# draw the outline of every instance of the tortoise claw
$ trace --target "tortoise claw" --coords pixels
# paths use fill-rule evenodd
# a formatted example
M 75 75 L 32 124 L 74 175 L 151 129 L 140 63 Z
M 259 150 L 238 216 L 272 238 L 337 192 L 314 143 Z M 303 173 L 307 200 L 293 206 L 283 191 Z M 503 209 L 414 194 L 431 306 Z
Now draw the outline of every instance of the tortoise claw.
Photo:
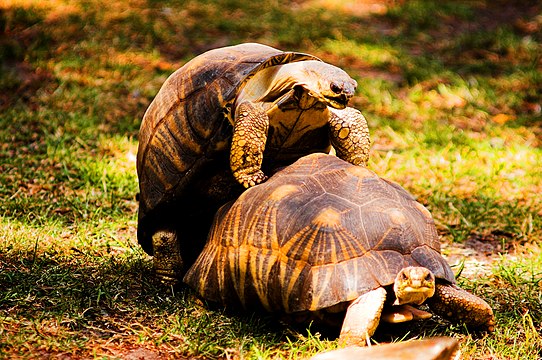
M 246 174 L 239 176 L 238 180 L 245 188 L 249 188 L 259 184 L 267 180 L 269 178 L 261 171 L 259 171 L 253 174 Z

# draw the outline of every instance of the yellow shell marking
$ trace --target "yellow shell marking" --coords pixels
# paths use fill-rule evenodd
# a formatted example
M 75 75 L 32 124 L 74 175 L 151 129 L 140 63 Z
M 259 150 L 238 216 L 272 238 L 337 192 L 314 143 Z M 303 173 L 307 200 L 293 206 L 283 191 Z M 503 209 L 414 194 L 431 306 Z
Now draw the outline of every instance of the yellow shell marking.
M 313 293 L 312 301 L 309 309 L 314 310 L 318 309 L 318 304 L 324 292 L 329 291 L 328 289 L 330 288 L 328 284 L 331 282 L 333 273 L 333 265 L 326 267 L 330 268 L 326 271 L 319 271 L 313 274 L 311 281 L 312 281 L 312 287 L 313 291 L 320 289 L 320 291 L 316 293 Z M 323 275 L 323 278 L 320 276 L 317 275 Z
M 271 249 L 256 245 L 263 239 L 277 239 L 277 234 L 273 225 L 276 221 L 276 208 L 272 207 L 265 210 L 262 217 L 269 220 L 264 222 L 260 232 L 257 220 L 252 220 L 249 226 L 250 231 L 245 234 L 246 238 L 246 247 L 250 252 L 248 256 L 256 256 L 249 264 L 250 271 L 252 275 L 257 277 L 261 280 L 255 282 L 255 290 L 262 304 L 266 309 L 270 310 L 267 294 L 268 275 L 273 265 L 278 260 L 273 249 L 279 245 L 270 244 Z M 245 304 L 244 292 L 242 300 Z
M 374 176 L 374 174 L 369 170 L 362 166 L 354 166 L 354 165 L 347 168 L 346 167 L 346 172 L 356 177 L 360 178 L 360 180 L 364 178 Z
M 303 253 L 300 257 L 303 259 L 307 259 L 313 247 L 314 242 L 317 236 L 318 232 L 313 230 L 308 226 L 303 229 L 292 237 L 280 250 L 280 282 L 286 290 L 286 291 L 282 293 L 283 306 L 287 312 L 289 308 L 288 303 L 288 298 L 292 291 L 294 286 L 304 267 L 302 266 L 295 266 L 292 271 L 288 271 L 288 262 L 291 260 L 288 254 L 293 247 L 295 247 L 292 252 L 297 253 L 300 249 L 297 248 L 302 242 L 298 239 L 306 237 L 305 248 L 302 249 Z
M 270 194 L 269 199 L 275 201 L 281 200 L 285 197 L 289 196 L 291 194 L 295 193 L 300 189 L 294 185 L 288 184 L 290 185 L 284 185 L 280 186 L 277 188 Z
M 315 217 L 314 222 L 316 225 L 324 227 L 335 227 L 340 225 L 341 221 L 340 217 L 341 213 L 336 210 L 328 207 L 329 208 L 325 208 Z
M 389 215 L 392 222 L 399 225 L 402 224 L 404 224 L 407 220 L 404 214 L 398 209 L 396 209 L 392 208 L 387 211 L 388 215 Z
M 431 214 L 427 208 L 421 204 L 417 202 L 414 202 L 414 206 L 419 210 L 421 211 L 424 216 L 430 219 L 432 219 L 432 215 Z

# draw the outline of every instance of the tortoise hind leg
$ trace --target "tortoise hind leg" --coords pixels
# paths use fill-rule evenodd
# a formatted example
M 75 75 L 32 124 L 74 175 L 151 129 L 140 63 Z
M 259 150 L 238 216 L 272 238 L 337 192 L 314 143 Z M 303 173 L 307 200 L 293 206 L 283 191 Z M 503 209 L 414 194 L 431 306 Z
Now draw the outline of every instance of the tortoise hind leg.
M 386 292 L 384 288 L 378 288 L 356 298 L 349 306 L 346 313 L 341 330 L 339 341 L 341 345 L 346 346 L 357 345 L 359 346 L 370 345 L 370 338 L 374 333 L 379 323 L 386 298 Z
M 158 230 L 152 235 L 153 258 L 154 267 L 156 275 L 162 282 L 169 285 L 173 285 L 177 283 L 181 277 L 183 266 L 183 261 L 180 254 L 180 248 L 176 233 L 174 230 Z
M 454 322 L 463 322 L 470 327 L 488 331 L 490 332 L 494 330 L 495 320 L 493 312 L 490 306 L 482 299 L 452 284 L 437 284 L 435 294 L 432 298 L 428 299 L 427 303 L 434 312 L 442 317 Z

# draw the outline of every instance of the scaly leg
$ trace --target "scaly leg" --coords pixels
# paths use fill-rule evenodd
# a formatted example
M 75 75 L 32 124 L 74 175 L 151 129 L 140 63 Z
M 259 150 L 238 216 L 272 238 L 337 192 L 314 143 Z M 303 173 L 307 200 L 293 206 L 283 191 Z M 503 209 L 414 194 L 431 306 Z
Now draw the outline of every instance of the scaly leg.
M 153 255 L 153 262 L 156 275 L 163 283 L 170 285 L 176 284 L 181 278 L 183 263 L 180 253 L 180 246 L 175 232 L 170 230 L 160 230 L 155 232 L 152 237 Z
M 437 284 L 435 294 L 433 297 L 427 300 L 429 307 L 437 314 L 445 318 L 455 322 L 463 322 L 468 326 L 485 330 L 490 332 L 494 330 L 495 320 L 493 312 L 490 306 L 482 299 L 452 284 Z
M 230 154 L 230 166 L 236 180 L 246 188 L 256 185 L 266 180 L 267 178 L 261 169 L 269 124 L 269 120 L 265 111 L 254 104 L 249 102 L 244 102 L 237 107 L 235 117 L 234 129 Z
M 341 329 L 339 341 L 341 345 L 346 346 L 356 345 L 359 346 L 370 345 L 370 338 L 375 332 L 380 320 L 386 297 L 386 292 L 384 288 L 378 288 L 367 293 L 359 297 L 350 304 L 347 310 L 343 324 Z
M 353 108 L 348 107 L 342 110 L 330 108 L 330 132 L 331 142 L 336 151 L 338 157 L 346 161 L 355 165 L 366 165 L 369 159 L 370 143 L 369 132 L 367 122 L 361 112 Z

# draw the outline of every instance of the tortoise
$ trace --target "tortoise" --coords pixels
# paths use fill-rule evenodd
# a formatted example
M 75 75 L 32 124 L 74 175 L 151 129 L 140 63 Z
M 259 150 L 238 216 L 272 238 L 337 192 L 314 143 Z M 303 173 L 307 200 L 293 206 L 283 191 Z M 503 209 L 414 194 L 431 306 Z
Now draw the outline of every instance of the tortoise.
M 449 337 L 435 337 L 426 339 L 379 345 L 365 348 L 354 346 L 329 351 L 320 353 L 310 358 L 310 360 L 452 360 L 458 345 L 457 340 Z
M 369 142 L 367 123 L 360 111 L 347 106 L 356 89 L 357 83 L 346 72 L 311 55 L 295 52 L 284 52 L 262 44 L 248 43 L 208 51 L 194 58 L 172 74 L 165 82 L 145 113 L 140 127 L 137 166 L 139 186 L 138 241 L 146 252 L 154 256 L 154 265 L 157 275 L 165 281 L 175 281 L 193 261 L 203 246 L 214 215 L 219 206 L 236 197 L 246 188 L 262 182 L 273 168 L 288 165 L 302 156 L 315 152 L 329 152 L 332 144 L 340 158 L 357 165 L 365 164 L 368 158 Z
M 331 323 L 339 318 L 342 322 L 339 339 L 342 344 L 361 344 L 369 341 L 380 321 L 399 322 L 430 317 L 431 313 L 415 307 L 427 303 L 432 312 L 452 321 L 464 323 L 471 328 L 492 331 L 494 326 L 494 316 L 491 308 L 484 300 L 458 287 L 452 269 L 441 255 L 439 238 L 430 212 L 399 185 L 379 177 L 367 168 L 353 165 L 331 155 L 311 154 L 280 170 L 264 183 L 246 190 L 238 199 L 225 205 L 218 211 L 207 242 L 199 257 L 183 278 L 204 299 L 228 306 L 286 314 L 296 321 L 317 321 Z

